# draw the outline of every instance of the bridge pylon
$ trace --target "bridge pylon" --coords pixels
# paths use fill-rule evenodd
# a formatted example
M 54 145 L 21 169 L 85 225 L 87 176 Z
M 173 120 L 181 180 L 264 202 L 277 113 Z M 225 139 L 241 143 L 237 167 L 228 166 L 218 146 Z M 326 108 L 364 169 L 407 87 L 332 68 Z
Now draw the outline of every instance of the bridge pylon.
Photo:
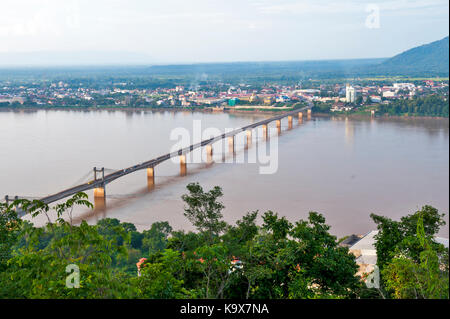
M 12 200 L 9 195 L 5 195 L 5 197 L 4 197 L 6 205 L 9 205 L 9 202 L 12 202 L 18 200 L 19 198 L 18 196 L 14 196 Z
M 94 199 L 97 198 L 105 198 L 106 194 L 105 189 L 104 176 L 104 167 L 100 168 L 102 169 L 94 167 L 94 180 L 97 181 L 97 172 L 102 173 L 102 178 L 103 182 L 100 187 L 98 187 L 94 188 Z

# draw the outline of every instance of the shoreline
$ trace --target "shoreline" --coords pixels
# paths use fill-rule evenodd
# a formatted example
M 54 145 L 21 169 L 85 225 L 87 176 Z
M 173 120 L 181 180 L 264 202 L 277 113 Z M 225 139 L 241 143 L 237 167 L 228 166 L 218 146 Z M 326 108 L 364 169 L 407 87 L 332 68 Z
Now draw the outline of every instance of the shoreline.
M 57 110 L 58 111 L 97 111 L 101 110 L 112 111 L 150 111 L 187 112 L 216 113 L 244 114 L 251 115 L 261 115 L 287 112 L 295 110 L 293 109 L 247 109 L 249 110 L 228 108 L 222 109 L 215 109 L 208 107 L 183 108 L 179 107 L 172 108 L 166 107 L 85 107 L 71 107 L 54 106 L 50 107 L 0 107 L 0 112 L 23 111 Z M 333 116 L 342 117 L 346 117 L 358 119 L 376 118 L 387 119 L 424 119 L 449 120 L 449 117 L 418 116 L 404 115 L 387 115 L 389 114 L 374 116 L 374 117 L 369 114 L 365 115 L 360 113 L 354 114 L 350 113 L 313 113 L 314 116 L 319 117 L 329 117 Z

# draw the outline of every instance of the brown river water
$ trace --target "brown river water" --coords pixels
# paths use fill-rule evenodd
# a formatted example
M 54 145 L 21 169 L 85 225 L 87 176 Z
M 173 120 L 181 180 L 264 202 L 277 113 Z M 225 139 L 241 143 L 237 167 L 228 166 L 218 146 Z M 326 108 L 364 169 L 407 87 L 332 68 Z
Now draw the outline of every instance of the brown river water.
M 290 129 L 287 120 L 283 119 L 279 137 L 273 122 L 270 126 L 270 145 L 254 131 L 252 144 L 246 149 L 244 134 L 235 141 L 235 164 L 227 145 L 215 145 L 211 163 L 187 163 L 187 176 L 180 176 L 178 162 L 166 161 L 155 168 L 155 186 L 148 188 L 146 170 L 136 172 L 106 185 L 106 203 L 98 202 L 95 210 L 80 208 L 73 212 L 74 221 L 86 220 L 91 224 L 106 216 L 133 223 L 141 230 L 146 229 L 155 221 L 169 221 L 173 228 L 191 230 L 192 226 L 183 215 L 183 203 L 180 198 L 186 191 L 186 184 L 198 181 L 206 190 L 216 185 L 223 188 L 224 217 L 227 222 L 233 223 L 247 212 L 272 210 L 292 221 L 306 218 L 310 210 L 323 213 L 334 235 L 341 236 L 353 233 L 362 234 L 376 228 L 368 215 L 375 213 L 397 219 L 427 204 L 434 206 L 446 215 L 447 224 L 440 231 L 441 236 L 448 237 L 449 185 L 449 119 L 359 119 L 339 117 L 313 117 L 299 123 L 295 117 Z M 92 167 L 105 167 L 107 173 L 134 165 L 168 153 L 177 141 L 170 138 L 174 131 L 184 128 L 192 135 L 200 122 L 201 128 L 234 129 L 264 119 L 270 115 L 188 112 L 150 111 L 86 111 L 40 110 L 36 111 L 0 111 L 0 195 L 39 197 L 51 194 L 92 179 Z M 250 155 L 263 148 L 269 150 L 273 174 L 261 174 L 262 163 L 249 161 Z M 32 220 L 37 226 L 42 225 L 48 220 L 44 215 Z M 93 203 L 93 190 L 88 192 Z

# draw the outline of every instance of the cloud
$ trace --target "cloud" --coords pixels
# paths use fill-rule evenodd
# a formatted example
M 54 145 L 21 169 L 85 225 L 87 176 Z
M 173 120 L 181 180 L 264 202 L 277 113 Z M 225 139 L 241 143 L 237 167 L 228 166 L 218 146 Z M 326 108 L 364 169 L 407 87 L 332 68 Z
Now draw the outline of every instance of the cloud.
M 387 11 L 415 10 L 419 12 L 424 9 L 435 8 L 448 8 L 448 2 L 444 0 L 429 0 L 425 1 L 421 0 L 384 0 L 362 1 L 353 0 L 345 1 L 333 1 L 317 0 L 313 1 L 303 0 L 299 0 L 295 1 L 291 0 L 282 0 L 275 4 L 271 1 L 257 0 L 259 1 L 252 1 L 252 5 L 256 7 L 258 12 L 262 14 L 293 14 L 297 15 L 302 14 L 329 14 L 364 12 L 365 8 L 369 3 L 380 7 L 380 10 Z
M 54 36 L 61 36 L 66 29 L 76 29 L 80 27 L 80 22 L 78 0 L 72 0 L 59 1 L 55 0 L 37 0 L 32 2 L 24 0 L 18 0 L 14 1 L 8 0 L 3 0 L 0 9 L 0 37 L 16 37 L 35 36 L 44 34 Z

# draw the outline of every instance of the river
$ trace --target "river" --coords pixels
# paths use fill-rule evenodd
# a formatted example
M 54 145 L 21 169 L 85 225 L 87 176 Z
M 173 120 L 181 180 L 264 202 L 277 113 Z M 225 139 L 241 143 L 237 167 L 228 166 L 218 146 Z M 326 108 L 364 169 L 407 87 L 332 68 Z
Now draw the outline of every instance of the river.
M 396 219 L 429 204 L 446 214 L 447 225 L 439 232 L 441 236 L 448 237 L 449 186 L 449 119 L 361 119 L 338 117 L 313 117 L 298 123 L 296 117 L 290 130 L 287 121 L 283 118 L 280 136 L 274 128 L 269 139 L 278 148 L 269 154 L 276 165 L 273 174 L 261 174 L 261 164 L 256 163 L 222 163 L 223 155 L 230 162 L 232 158 L 225 147 L 214 147 L 213 163 L 188 163 L 186 176 L 179 176 L 179 164 L 168 161 L 155 168 L 155 184 L 153 189 L 148 188 L 145 170 L 133 173 L 106 186 L 106 207 L 94 210 L 78 209 L 73 212 L 75 222 L 85 219 L 91 224 L 104 217 L 110 217 L 133 223 L 141 230 L 149 228 L 152 222 L 168 220 L 174 229 L 192 230 L 192 226 L 183 215 L 183 203 L 180 198 L 189 182 L 199 182 L 206 190 L 216 185 L 223 188 L 224 217 L 227 222 L 233 223 L 247 212 L 272 210 L 294 222 L 307 217 L 309 210 L 323 213 L 334 235 L 363 234 L 375 228 L 369 213 L 381 214 Z M 199 123 L 202 128 L 233 129 L 261 120 L 270 115 L 192 112 L 99 110 L 45 110 L 29 111 L 0 111 L 0 195 L 39 197 L 57 192 L 85 180 L 94 166 L 107 168 L 107 172 L 131 166 L 167 153 L 177 142 L 169 138 L 175 129 L 185 128 L 193 135 Z M 251 146 L 245 150 L 245 139 L 235 139 L 236 157 L 244 157 L 267 143 L 255 132 Z M 41 216 L 33 220 L 36 225 L 43 225 L 48 218 Z M 93 191 L 88 192 L 92 201 Z

